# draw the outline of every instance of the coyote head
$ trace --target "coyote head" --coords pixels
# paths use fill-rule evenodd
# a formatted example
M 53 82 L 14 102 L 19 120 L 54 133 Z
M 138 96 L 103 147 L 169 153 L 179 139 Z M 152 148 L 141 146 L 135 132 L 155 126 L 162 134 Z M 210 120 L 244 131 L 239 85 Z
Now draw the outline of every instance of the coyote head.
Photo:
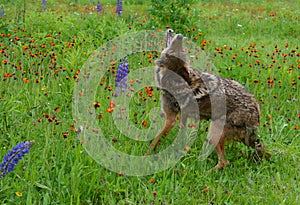
M 184 50 L 183 45 L 183 35 L 181 34 L 176 34 L 172 39 L 168 46 L 165 48 L 161 54 L 161 58 L 166 57 L 170 57 L 170 56 L 178 58 L 184 62 L 188 63 L 188 59 L 187 55 Z
M 162 75 L 166 74 L 167 70 L 173 71 L 182 77 L 187 81 L 189 81 L 189 69 L 188 56 L 184 50 L 183 43 L 183 35 L 181 34 L 176 34 L 172 39 L 167 47 L 162 51 L 161 56 L 156 62 L 157 69 L 156 70 L 157 74 L 158 72 Z

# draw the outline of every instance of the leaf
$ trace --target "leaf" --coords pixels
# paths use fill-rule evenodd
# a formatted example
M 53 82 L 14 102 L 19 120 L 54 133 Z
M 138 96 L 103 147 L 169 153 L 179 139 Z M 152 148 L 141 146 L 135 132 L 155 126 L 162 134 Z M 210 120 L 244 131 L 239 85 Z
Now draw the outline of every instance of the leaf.
M 36 181 L 35 186 L 36 186 L 40 188 L 45 189 L 51 191 L 52 191 L 52 189 L 44 185 L 37 182 Z

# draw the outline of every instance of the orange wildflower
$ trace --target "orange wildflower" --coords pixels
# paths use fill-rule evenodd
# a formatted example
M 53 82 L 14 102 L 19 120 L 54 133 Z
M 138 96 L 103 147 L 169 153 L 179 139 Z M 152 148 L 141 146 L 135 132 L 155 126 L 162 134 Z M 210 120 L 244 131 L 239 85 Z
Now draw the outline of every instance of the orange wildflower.
M 12 77 L 14 75 L 9 73 L 4 73 L 4 77 Z
M 186 145 L 184 149 L 185 151 L 189 151 L 190 149 L 190 147 Z
M 26 83 L 30 82 L 29 81 L 29 79 L 27 78 L 23 78 L 23 82 Z
M 147 126 L 147 121 L 143 120 L 142 122 L 142 126 L 145 127 Z
M 120 177 L 124 175 L 122 171 L 121 171 L 118 173 L 118 177 Z
M 97 108 L 101 106 L 99 102 L 94 102 L 93 105 L 96 109 Z
M 53 110 L 57 113 L 59 112 L 59 107 L 57 107 Z
M 67 131 L 63 133 L 62 132 L 63 138 L 67 138 L 69 135 L 68 131 Z
M 114 110 L 115 106 L 115 104 L 113 100 L 110 100 L 110 102 L 109 107 L 106 111 L 110 113 Z

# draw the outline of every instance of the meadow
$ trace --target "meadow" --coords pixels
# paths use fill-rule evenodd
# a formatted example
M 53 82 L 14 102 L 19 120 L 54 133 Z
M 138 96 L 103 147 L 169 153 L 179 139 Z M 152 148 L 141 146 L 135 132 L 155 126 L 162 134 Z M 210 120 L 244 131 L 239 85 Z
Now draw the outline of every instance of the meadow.
M 66 0 L 55 1 L 50 0 L 43 6 L 41 1 L 25 0 L 9 1 L 0 0 L 0 157 L 4 156 L 17 144 L 24 141 L 36 141 L 31 149 L 16 166 L 15 170 L 0 179 L 0 204 L 185 204 L 299 204 L 300 182 L 300 85 L 300 4 L 296 1 L 240 1 L 204 0 L 174 1 L 166 5 L 165 1 L 123 1 L 123 10 L 120 15 L 116 13 L 116 1 L 102 0 L 102 12 L 97 12 L 96 7 L 97 1 L 80 0 L 76 1 Z M 85 147 L 81 135 L 82 130 L 74 116 L 74 88 L 79 81 L 89 75 L 84 70 L 85 63 L 94 55 L 104 50 L 102 58 L 106 59 L 104 64 L 99 63 L 102 76 L 93 91 L 98 94 L 89 103 L 89 111 L 94 114 L 98 129 L 92 129 L 97 135 L 100 129 L 109 147 L 113 147 L 123 152 L 140 156 L 144 154 L 149 146 L 149 142 L 130 138 L 120 131 L 120 125 L 114 122 L 113 114 L 117 112 L 116 79 L 121 59 L 115 58 L 113 54 L 125 52 L 123 47 L 100 48 L 111 40 L 136 32 L 152 30 L 163 35 L 167 28 L 171 28 L 187 37 L 194 49 L 209 56 L 210 61 L 214 66 L 212 72 L 223 77 L 234 79 L 242 84 L 255 96 L 261 107 L 261 124 L 258 134 L 272 155 L 270 160 L 256 161 L 247 154 L 252 151 L 240 143 L 228 144 L 226 157 L 231 164 L 220 171 L 208 171 L 216 165 L 218 159 L 214 151 L 206 160 L 199 160 L 199 154 L 209 126 L 209 122 L 200 122 L 196 140 L 192 145 L 186 147 L 186 154 L 176 164 L 161 171 L 142 176 L 132 176 L 121 170 L 114 172 L 104 167 L 91 157 Z M 159 98 L 160 94 L 156 88 L 149 86 L 136 90 L 132 88 L 141 82 L 138 78 L 132 78 L 128 75 L 127 83 L 128 87 L 123 94 L 128 97 L 129 122 L 139 129 L 147 132 L 154 123 L 158 127 L 162 120 L 153 121 L 151 109 L 160 106 Z M 151 50 L 128 55 L 129 74 L 141 68 L 152 69 L 155 61 L 160 55 L 160 50 Z M 167 139 L 163 139 L 157 151 L 165 150 L 171 144 L 179 130 L 175 128 Z M 166 40 L 154 36 L 158 42 Z

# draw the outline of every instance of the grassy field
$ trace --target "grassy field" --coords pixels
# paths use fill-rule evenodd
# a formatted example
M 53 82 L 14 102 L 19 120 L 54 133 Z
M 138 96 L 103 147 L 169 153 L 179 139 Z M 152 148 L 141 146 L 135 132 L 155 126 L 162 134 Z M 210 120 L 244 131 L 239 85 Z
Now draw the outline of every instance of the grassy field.
M 20 142 L 34 140 L 35 144 L 18 164 L 13 172 L 0 179 L 0 204 L 227 204 L 299 204 L 300 182 L 300 102 L 300 5 L 295 1 L 194 1 L 184 15 L 173 16 L 162 11 L 154 15 L 150 1 L 123 1 L 123 12 L 120 16 L 115 13 L 116 1 L 102 0 L 103 12 L 97 13 L 94 5 L 89 1 L 49 1 L 44 12 L 41 2 L 31 1 L 0 1 L 0 7 L 4 8 L 5 14 L 0 21 L 0 157 L 5 156 L 12 147 Z M 237 80 L 253 93 L 260 104 L 262 114 L 259 135 L 272 155 L 271 161 L 256 162 L 247 156 L 249 149 L 238 143 L 227 145 L 227 157 L 231 164 L 221 171 L 207 172 L 218 163 L 215 151 L 205 161 L 199 160 L 199 154 L 209 126 L 209 122 L 201 122 L 197 138 L 184 157 L 173 166 L 159 172 L 143 176 L 131 176 L 122 171 L 114 172 L 107 169 L 90 157 L 79 134 L 80 128 L 73 114 L 73 91 L 79 79 L 87 76 L 81 72 L 89 57 L 101 52 L 101 46 L 106 45 L 110 40 L 139 31 L 152 30 L 161 34 L 169 27 L 174 28 L 175 33 L 181 33 L 188 38 L 192 45 L 209 55 L 214 68 L 213 73 Z M 100 66 L 103 74 L 94 90 L 97 94 L 90 104 L 91 112 L 95 114 L 98 130 L 92 130 L 97 133 L 101 130 L 104 135 L 108 145 L 128 154 L 144 155 L 150 143 L 129 138 L 120 131 L 113 118 L 116 88 L 115 79 L 120 59 L 114 57 L 113 53 L 124 52 L 120 48 L 112 47 L 104 57 L 107 66 Z M 146 132 L 153 123 L 150 110 L 155 107 L 159 107 L 159 92 L 155 89 L 142 88 L 138 90 L 126 90 L 129 101 L 129 121 L 137 128 Z M 128 56 L 129 70 L 132 72 L 141 68 L 152 68 L 155 60 L 159 55 L 159 50 L 136 53 Z M 178 130 L 176 128 L 163 142 L 158 151 L 170 146 Z M 134 87 L 140 80 L 128 77 L 128 88 Z

